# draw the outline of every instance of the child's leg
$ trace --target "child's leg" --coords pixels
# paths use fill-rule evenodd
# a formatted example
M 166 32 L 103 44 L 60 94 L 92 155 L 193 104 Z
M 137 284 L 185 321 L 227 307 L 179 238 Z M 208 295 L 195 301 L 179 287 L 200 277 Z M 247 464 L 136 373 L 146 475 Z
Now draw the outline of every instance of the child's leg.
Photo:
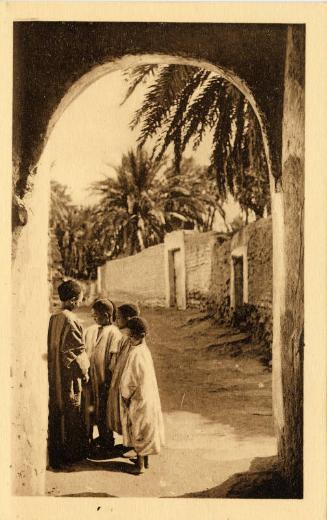
M 99 416 L 97 426 L 98 426 L 99 434 L 100 439 L 99 440 L 102 446 L 108 448 L 112 448 L 114 445 L 114 436 L 112 431 L 108 429 L 107 424 L 106 416 L 107 412 L 107 391 L 104 387 L 100 395 L 99 412 Z
M 145 467 L 145 460 L 144 462 L 145 457 L 140 455 L 138 455 L 137 458 L 137 465 L 136 463 L 138 473 L 140 474 L 144 473 Z
M 104 421 L 99 421 L 98 424 L 99 435 L 100 439 L 99 440 L 102 447 L 108 448 L 112 448 L 114 445 L 114 437 L 113 432 L 107 429 L 106 422 Z
M 67 462 L 72 462 L 81 460 L 87 456 L 88 448 L 88 440 L 87 429 L 85 424 L 84 415 L 81 409 L 81 400 L 82 396 L 81 391 L 81 383 L 78 377 L 73 379 L 68 371 L 62 371 L 64 410 L 64 423 L 65 439 L 64 454 Z
M 145 456 L 144 457 L 144 464 L 145 468 L 149 468 L 149 456 L 147 455 Z

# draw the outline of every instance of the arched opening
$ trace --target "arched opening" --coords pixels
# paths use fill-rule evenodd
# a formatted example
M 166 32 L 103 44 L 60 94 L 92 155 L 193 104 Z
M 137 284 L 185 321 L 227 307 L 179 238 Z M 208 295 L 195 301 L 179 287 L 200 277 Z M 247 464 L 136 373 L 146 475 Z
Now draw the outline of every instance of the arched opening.
M 284 236 L 284 208 L 282 194 L 275 191 L 275 182 L 271 174 L 271 155 L 265 131 L 263 131 L 263 135 L 270 173 L 270 181 L 272 201 L 272 211 L 274 246 L 274 360 L 273 364 L 275 401 L 274 402 L 275 417 L 278 429 L 283 429 L 284 425 L 283 396 L 281 384 L 281 359 L 280 346 L 282 334 L 280 327 L 280 320 L 285 310 L 285 291 Z M 20 239 L 20 245 L 16 259 L 16 265 L 23 261 L 24 249 L 35 242 L 33 237 L 42 237 L 43 242 L 42 251 L 42 257 L 29 249 L 29 263 L 34 269 L 41 265 L 46 266 L 46 260 L 45 249 L 47 225 L 45 218 L 47 211 L 47 205 L 43 198 L 48 188 L 48 180 L 37 175 L 33 192 L 30 197 L 31 202 L 30 207 L 34 215 L 30 218 L 28 229 L 24 230 Z M 194 61 L 195 66 L 203 66 L 216 71 L 237 86 L 246 96 L 256 113 L 262 129 L 264 130 L 265 125 L 250 92 L 242 82 L 238 85 L 239 80 L 233 75 L 229 75 L 228 71 L 224 71 L 213 65 L 199 61 Z M 78 88 L 72 88 L 61 103 L 48 125 L 47 138 L 50 136 L 53 126 L 60 115 L 60 110 L 63 110 L 78 93 L 79 89 L 86 88 L 86 84 L 82 85 L 78 81 Z M 33 460 L 33 455 L 27 465 L 27 479 L 30 472 L 30 467 L 36 466 L 44 472 L 45 421 L 40 428 L 43 432 L 43 448 L 41 444 L 37 447 L 41 454 Z M 15 281 L 23 293 L 28 283 L 27 278 L 29 274 L 36 275 L 30 269 L 22 276 L 21 272 L 16 273 Z M 47 312 L 45 308 L 39 316 L 42 322 L 41 326 L 43 337 L 46 338 L 46 320 Z M 29 487 L 41 489 L 42 485 L 41 480 L 38 476 L 36 487 L 32 482 Z M 17 450 L 16 459 L 25 460 L 22 451 Z M 172 57 L 173 62 L 184 62 L 184 58 Z M 37 328 L 39 324 L 35 322 L 31 326 Z M 88 85 L 91 80 L 90 75 L 86 80 Z M 110 66 L 116 67 L 118 62 L 114 62 Z M 38 203 L 40 195 L 42 199 L 42 204 Z M 97 67 L 93 72 L 100 73 Z M 21 331 L 16 330 L 18 336 Z M 40 402 L 36 408 L 40 409 Z
M 120 60 L 97 67 L 93 70 L 85 75 L 72 86 L 60 103 L 49 123 L 47 132 L 44 143 L 50 142 L 52 131 L 62 115 L 69 107 L 72 102 L 82 93 L 88 89 L 92 84 L 105 76 L 109 77 L 112 72 L 129 69 L 136 66 L 162 63 L 163 64 L 190 65 L 216 73 L 233 83 L 238 89 L 241 89 L 246 99 L 252 106 L 259 121 L 265 147 L 266 157 L 269 170 L 271 177 L 271 169 L 270 152 L 267 137 L 264 131 L 264 123 L 252 95 L 243 82 L 229 73 L 207 63 L 198 62 L 194 60 L 187 60 L 174 57 L 153 55 L 151 56 L 144 55 L 140 56 L 127 56 Z M 186 410 L 171 414 L 167 414 L 168 427 L 174 430 L 176 428 L 180 430 L 180 435 L 187 439 L 187 429 L 192 428 L 204 428 L 202 423 L 203 419 L 200 415 L 192 414 L 188 417 Z M 186 296 L 183 292 L 181 281 L 183 275 L 181 261 L 180 249 L 168 250 L 172 255 L 173 262 L 174 278 L 173 284 L 175 288 L 171 291 L 170 300 L 174 299 L 173 304 L 182 309 L 186 307 Z M 256 445 L 253 455 L 258 453 L 258 443 L 262 445 L 261 454 L 274 455 L 274 441 L 264 436 L 254 437 L 252 441 L 253 447 Z M 216 434 L 234 439 L 232 431 L 228 433 L 222 433 L 217 430 Z M 244 454 L 247 448 L 251 453 L 250 443 L 252 442 L 248 440 L 249 446 L 246 448 L 241 443 L 239 448 Z M 88 325 L 90 324 L 89 319 L 86 313 L 82 315 Z M 49 173 L 44 170 L 37 173 L 40 175 L 46 175 Z M 153 319 L 151 313 L 146 312 L 145 317 Z M 183 403 L 185 409 L 185 393 L 191 389 L 185 389 Z M 179 427 L 175 426 L 174 421 L 180 421 Z M 237 302 L 240 304 L 247 303 L 247 298 L 241 302 Z M 232 260 L 235 256 L 235 251 L 232 251 Z M 224 425 L 215 424 L 218 429 Z M 170 314 L 170 320 L 174 319 L 173 314 Z M 239 470 L 245 469 L 245 466 L 240 466 Z M 203 392 L 202 400 L 205 398 L 205 393 Z M 269 411 L 259 413 L 267 413 L 269 417 Z M 42 155 L 39 163 L 42 164 Z M 212 421 L 211 429 L 215 423 Z M 231 429 L 235 427 L 232 422 Z M 111 296 L 111 292 L 109 288 L 109 296 Z M 60 487 L 56 481 L 56 487 Z M 189 490 L 185 489 L 182 491 L 186 492 Z M 273 181 L 270 186 L 274 186 Z M 236 470 L 231 470 L 231 474 Z M 163 406 L 167 404 L 164 401 Z M 192 421 L 195 421 L 192 427 Z
M 261 129 L 263 142 L 269 171 L 272 176 L 272 164 L 270 147 L 269 147 L 265 122 L 264 117 L 255 100 L 251 91 L 244 81 L 239 78 L 232 72 L 219 67 L 208 62 L 176 56 L 168 56 L 160 54 L 154 55 L 141 54 L 143 55 L 127 55 L 118 60 L 94 67 L 91 71 L 85 74 L 71 86 L 59 104 L 51 118 L 47 126 L 47 131 L 43 143 L 43 148 L 51 134 L 53 128 L 60 117 L 73 100 L 93 83 L 108 73 L 124 69 L 130 68 L 137 65 L 166 64 L 187 65 L 193 66 L 213 72 L 222 77 L 231 83 L 244 95 L 246 99 L 251 105 L 253 110 L 257 117 Z

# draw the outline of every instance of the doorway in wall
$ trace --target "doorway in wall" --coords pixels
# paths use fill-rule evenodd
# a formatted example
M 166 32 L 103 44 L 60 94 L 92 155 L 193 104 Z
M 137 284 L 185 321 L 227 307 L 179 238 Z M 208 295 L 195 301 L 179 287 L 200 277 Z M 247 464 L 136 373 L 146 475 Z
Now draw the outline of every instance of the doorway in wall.
M 169 251 L 169 274 L 170 296 L 170 306 L 173 307 L 182 308 L 183 301 L 182 300 L 183 296 L 182 273 L 183 266 L 182 265 L 182 258 L 181 249 L 177 249 Z

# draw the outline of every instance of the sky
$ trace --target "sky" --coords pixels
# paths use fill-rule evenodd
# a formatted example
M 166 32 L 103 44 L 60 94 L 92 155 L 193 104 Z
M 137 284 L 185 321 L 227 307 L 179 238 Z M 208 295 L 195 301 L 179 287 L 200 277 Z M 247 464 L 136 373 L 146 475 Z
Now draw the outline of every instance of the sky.
M 88 189 L 91 183 L 106 176 L 115 176 L 114 166 L 119 166 L 123 154 L 131 148 L 135 148 L 137 143 L 138 129 L 131 131 L 130 122 L 135 111 L 141 104 L 147 85 L 140 85 L 129 99 L 121 106 L 128 85 L 122 71 L 110 72 L 92 84 L 69 105 L 56 124 L 51 134 L 42 156 L 42 166 L 51 171 L 49 176 L 68 187 L 74 203 L 83 205 L 96 202 L 96 198 L 92 195 Z M 185 152 L 185 157 L 193 155 L 196 162 L 201 165 L 209 164 L 210 150 L 210 142 L 207 138 L 194 153 L 190 147 Z M 231 200 L 227 207 L 228 220 L 232 220 L 239 212 L 238 208 Z M 219 217 L 215 227 L 222 229 Z

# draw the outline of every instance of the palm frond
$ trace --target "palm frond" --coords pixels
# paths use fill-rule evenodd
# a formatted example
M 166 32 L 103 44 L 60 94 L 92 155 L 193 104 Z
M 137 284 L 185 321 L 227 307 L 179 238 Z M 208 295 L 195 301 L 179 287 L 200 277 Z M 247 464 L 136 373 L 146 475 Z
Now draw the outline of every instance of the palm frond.
M 129 69 L 124 73 L 125 79 L 129 82 L 129 86 L 125 96 L 123 100 L 120 104 L 122 106 L 131 96 L 134 92 L 137 87 L 146 80 L 149 76 L 153 75 L 158 68 L 158 64 L 153 64 L 149 65 L 140 65 L 131 69 Z
M 225 95 L 226 80 L 215 75 L 211 75 L 208 81 L 200 91 L 193 101 L 189 106 L 184 119 L 185 129 L 183 145 L 186 146 L 192 137 L 196 137 L 194 144 L 194 150 L 198 147 L 201 141 L 207 127 L 211 128 L 211 121 L 214 120 L 215 114 L 218 119 L 219 112 Z
M 136 112 L 131 124 L 133 128 L 140 126 L 139 144 L 143 145 L 148 139 L 154 139 L 152 158 L 159 159 L 172 145 L 174 153 L 176 174 L 182 174 L 180 168 L 183 152 L 191 140 L 195 151 L 206 135 L 212 136 L 212 150 L 210 167 L 207 172 L 209 179 L 215 173 L 218 192 L 221 200 L 225 200 L 228 193 L 232 194 L 243 206 L 247 204 L 261 215 L 263 203 L 266 207 L 269 203 L 268 177 L 266 160 L 262 141 L 261 130 L 253 110 L 240 92 L 226 80 L 216 74 L 193 67 L 173 65 L 159 66 L 155 72 L 155 81 L 148 89 L 141 107 Z M 135 81 L 142 72 L 136 71 Z M 262 196 L 261 204 L 258 195 L 260 191 Z M 254 173 L 256 180 L 252 178 Z
M 170 113 L 170 120 L 167 116 L 167 129 L 166 127 L 164 138 L 157 141 L 157 145 L 154 149 L 154 154 L 159 149 L 157 156 L 160 159 L 164 154 L 172 142 L 174 146 L 175 158 L 175 166 L 178 172 L 182 154 L 187 142 L 183 137 L 185 120 L 184 119 L 185 112 L 195 90 L 205 81 L 209 74 L 209 72 L 197 69 L 193 71 L 184 87 L 176 96 L 174 106 Z
M 170 113 L 176 102 L 188 79 L 193 76 L 197 69 L 193 67 L 187 66 L 166 65 L 159 67 L 156 81 L 154 85 L 150 86 L 146 95 L 141 109 L 136 112 L 131 124 L 132 130 L 143 121 L 138 141 L 141 146 L 151 137 L 155 134 Z

